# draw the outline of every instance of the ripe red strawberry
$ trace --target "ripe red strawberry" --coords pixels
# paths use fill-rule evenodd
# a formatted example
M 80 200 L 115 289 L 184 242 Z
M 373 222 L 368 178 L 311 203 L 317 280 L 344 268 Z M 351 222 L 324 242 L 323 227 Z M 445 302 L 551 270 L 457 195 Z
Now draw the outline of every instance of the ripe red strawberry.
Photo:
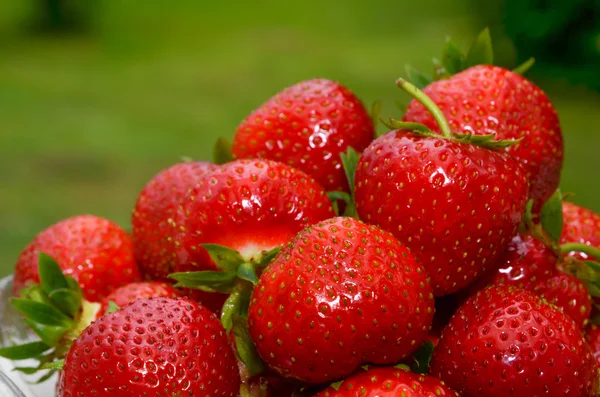
M 360 371 L 343 381 L 341 385 L 331 386 L 317 394 L 313 397 L 379 397 L 388 396 L 417 397 L 427 397 L 458 396 L 458 394 L 446 386 L 443 382 L 438 379 L 428 375 L 416 374 L 401 368 L 387 367 L 375 367 L 364 371 Z
M 65 219 L 47 228 L 37 235 L 21 253 L 16 265 L 13 282 L 13 292 L 17 295 L 21 289 L 29 285 L 39 282 L 38 265 L 38 253 L 44 253 L 54 258 L 66 275 L 71 276 L 79 283 L 86 299 L 93 302 L 99 301 L 113 290 L 123 285 L 140 280 L 140 274 L 134 258 L 133 245 L 130 236 L 118 225 L 108 220 L 92 215 L 82 215 Z
M 207 243 L 221 245 L 239 252 L 242 258 L 249 262 L 258 260 L 263 253 L 284 244 L 304 227 L 333 215 L 333 210 L 323 188 L 313 179 L 302 172 L 283 164 L 266 160 L 239 160 L 223 165 L 213 172 L 198 180 L 198 184 L 185 195 L 180 205 L 171 236 L 176 248 L 175 271 L 179 272 L 197 270 L 221 270 L 201 245 Z
M 162 297 L 175 298 L 183 296 L 181 291 L 166 283 L 153 281 L 144 281 L 131 283 L 116 289 L 103 299 L 101 308 L 98 313 L 98 317 L 100 317 L 106 313 L 109 308 L 109 303 L 113 302 L 117 307 L 121 308 L 141 298 Z
M 592 301 L 586 285 L 579 279 L 572 275 L 556 270 L 552 276 L 545 280 L 540 279 L 531 288 L 532 292 L 559 308 L 572 319 L 581 329 L 585 326 L 590 317 L 592 306 Z
M 600 365 L 600 327 L 595 324 L 591 324 L 586 327 L 585 332 L 585 337 L 587 341 L 590 346 L 596 360 Z
M 203 395 L 238 396 L 240 382 L 237 365 L 222 325 L 214 314 L 193 301 L 186 299 L 152 298 L 139 300 L 112 314 L 107 314 L 89 326 L 73 344 L 65 359 L 64 368 L 60 375 L 56 393 L 57 397 L 95 396 L 100 397 L 117 395 L 121 397 Z
M 171 227 L 169 220 L 174 218 L 181 198 L 193 187 L 200 178 L 216 168 L 214 164 L 203 162 L 184 162 L 172 166 L 160 172 L 149 181 L 139 195 L 132 216 L 132 237 L 134 245 L 136 259 L 142 272 L 148 277 L 155 280 L 169 280 L 168 275 L 173 271 L 171 242 L 167 240 L 168 231 Z
M 562 271 L 563 266 L 569 267 L 550 247 L 529 234 L 518 234 L 511 242 L 505 253 L 497 263 L 496 267 L 489 271 L 472 285 L 467 288 L 466 295 L 470 296 L 490 285 L 505 285 L 525 289 L 555 305 L 574 320 L 582 329 L 591 315 L 591 298 L 586 286 L 583 282 L 576 277 Z
M 449 386 L 465 397 L 476 396 L 591 396 L 596 394 L 599 385 L 598 367 L 591 350 L 578 326 L 565 314 L 544 302 L 538 297 L 526 291 L 506 286 L 492 286 L 472 297 L 459 309 L 443 333 L 432 360 L 430 373 L 442 379 Z
M 522 142 L 507 149 L 525 168 L 530 185 L 530 197 L 535 200 L 537 209 L 551 196 L 558 187 L 563 162 L 564 150 L 561 128 L 557 113 L 545 93 L 531 82 L 518 74 L 496 66 L 478 65 L 467 69 L 449 78 L 432 83 L 423 90 L 441 109 L 454 131 L 478 135 L 496 134 L 499 139 L 510 139 L 523 138 Z M 404 116 L 405 121 L 422 123 L 434 131 L 439 131 L 439 126 L 429 112 L 419 102 L 412 100 Z
M 451 133 L 445 120 L 440 116 L 438 121 L 443 124 L 444 136 L 428 132 L 396 130 L 378 138 L 364 151 L 358 163 L 355 176 L 355 199 L 359 216 L 366 222 L 375 224 L 392 233 L 420 259 L 430 276 L 435 296 L 441 296 L 460 290 L 473 281 L 498 259 L 516 233 L 525 208 L 528 187 L 525 173 L 517 162 L 505 152 L 492 149 L 497 143 L 487 137 L 470 141 L 470 137 L 462 137 Z M 421 98 L 433 112 L 436 106 L 428 100 Z M 400 85 L 409 89 L 405 82 L 401 81 Z
M 396 363 L 416 349 L 426 337 L 431 325 L 434 312 L 434 299 L 424 270 L 408 250 L 389 233 L 351 218 L 336 217 L 322 222 L 304 230 L 285 247 L 263 273 L 251 296 L 248 318 L 249 331 L 259 354 L 270 367 L 285 377 L 309 383 L 322 383 L 348 376 L 362 363 L 385 364 Z
M 561 239 L 561 243 L 575 243 L 584 244 L 595 248 L 600 249 L 600 215 L 590 210 L 568 202 L 563 202 L 563 214 L 565 227 Z M 589 254 L 581 252 L 572 252 L 571 256 L 586 260 L 593 259 Z
M 237 128 L 232 147 L 233 154 L 238 158 L 265 158 L 285 163 L 309 174 L 328 190 L 347 190 L 348 186 L 340 159 L 340 154 L 346 152 L 349 146 L 360 152 L 367 146 L 374 136 L 374 125 L 366 109 L 357 97 L 348 89 L 336 82 L 323 79 L 315 79 L 301 82 L 282 91 L 249 115 Z

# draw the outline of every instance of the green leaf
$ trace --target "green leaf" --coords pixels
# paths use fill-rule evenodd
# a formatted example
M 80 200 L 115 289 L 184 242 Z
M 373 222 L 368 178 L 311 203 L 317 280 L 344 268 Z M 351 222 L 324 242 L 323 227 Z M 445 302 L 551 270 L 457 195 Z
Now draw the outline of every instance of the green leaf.
M 8 347 L 0 348 L 0 356 L 12 360 L 23 360 L 37 357 L 51 348 L 51 347 L 42 342 L 37 341 L 21 345 L 14 346 Z
M 563 228 L 562 196 L 558 189 L 544 204 L 541 210 L 540 217 L 540 222 L 542 227 L 545 232 L 554 242 L 558 242 L 562 234 Z
M 185 287 L 199 289 L 208 292 L 218 292 L 227 293 L 231 292 L 236 275 L 235 273 L 229 273 L 214 271 L 200 271 L 198 272 L 186 272 L 174 273 L 168 276 L 178 282 L 174 285 L 177 287 Z
M 341 153 L 340 155 L 342 163 L 351 193 L 351 198 L 354 199 L 354 182 L 356 170 L 358 163 L 360 155 L 352 147 L 348 147 L 347 151 L 345 153 Z
M 57 360 L 49 363 L 44 364 L 39 368 L 44 369 L 49 369 L 62 370 L 64 366 L 64 361 L 62 358 L 61 360 Z
M 599 273 L 600 273 L 600 263 L 593 261 L 584 261 L 584 263 L 594 271 L 594 272 Z
M 108 303 L 108 306 L 105 314 L 111 314 L 119 310 L 120 308 L 114 301 L 110 300 Z
M 461 72 L 465 67 L 466 56 L 456 43 L 452 38 L 448 37 L 443 51 L 442 62 L 446 71 L 451 75 Z
M 25 288 L 21 290 L 19 294 L 22 299 L 28 300 L 51 306 L 53 306 L 53 302 L 49 298 L 42 288 L 41 284 L 36 284 Z
M 414 361 L 411 366 L 411 370 L 416 373 L 421 374 L 425 374 L 429 371 L 429 366 L 434 350 L 434 345 L 432 341 L 426 341 L 414 352 L 413 357 Z
M 236 272 L 239 265 L 245 261 L 238 251 L 225 246 L 214 244 L 199 244 L 205 249 L 206 249 L 211 258 L 215 263 L 217 267 L 225 272 Z
M 15 371 L 23 373 L 27 375 L 31 375 L 39 371 L 41 369 L 38 367 L 16 367 L 12 369 Z
M 524 75 L 534 64 L 536 59 L 532 57 L 514 69 L 513 68 L 513 72 L 520 75 Z
M 410 367 L 405 364 L 398 364 L 394 366 L 394 368 L 403 370 L 408 371 L 410 371 Z
M 17 311 L 36 322 L 45 325 L 61 326 L 67 328 L 72 327 L 73 321 L 59 310 L 52 306 L 45 304 L 20 298 L 12 298 L 11 301 Z
M 40 338 L 45 345 L 52 346 L 56 346 L 60 341 L 65 334 L 69 329 L 63 326 L 47 325 L 41 324 L 34 321 L 29 318 L 24 318 L 23 320 Z
M 54 291 L 60 289 L 68 289 L 69 286 L 65 276 L 56 261 L 50 256 L 44 253 L 39 253 L 38 260 L 38 268 L 42 289 L 49 295 Z
M 421 89 L 424 88 L 433 82 L 433 78 L 425 73 L 418 70 L 410 65 L 406 65 L 405 70 L 406 68 L 406 74 L 408 79 L 412 84 Z
M 46 381 L 52 377 L 57 371 L 55 370 L 51 370 L 45 375 L 41 377 L 34 383 L 39 384 L 40 384 Z
M 247 263 L 245 262 L 240 265 L 237 272 L 237 276 L 242 279 L 248 281 L 254 285 L 258 282 L 258 278 L 255 271 L 254 267 L 251 263 Z
M 248 283 L 238 283 L 233 289 L 231 293 L 226 300 L 221 311 L 221 323 L 228 333 L 233 327 L 233 316 L 240 316 L 244 318 L 247 316 L 251 293 L 252 293 L 252 285 Z
M 342 200 L 343 201 L 348 205 L 350 204 L 352 199 L 351 199 L 350 195 L 346 192 L 340 191 L 330 191 L 332 192 L 327 192 L 327 195 L 329 199 L 334 207 L 334 212 L 335 210 L 336 215 L 339 215 L 339 211 L 338 200 Z
M 405 122 L 390 118 L 389 121 L 389 125 L 394 129 L 398 129 L 412 131 L 418 131 L 426 133 L 431 133 L 431 136 L 435 136 L 438 134 L 433 133 L 428 127 L 422 124 L 414 122 Z
M 266 367 L 260 358 L 252 341 L 249 334 L 247 321 L 240 316 L 234 315 L 232 317 L 233 329 L 236 346 L 240 359 L 245 365 L 250 375 L 255 376 L 263 372 Z
M 256 264 L 257 267 L 262 268 L 266 266 L 273 261 L 276 256 L 278 255 L 282 248 L 281 246 L 278 246 L 262 254 L 260 261 Z
M 485 64 L 488 65 L 493 65 L 493 51 L 490 33 L 488 28 L 485 28 L 477 37 L 472 45 L 469 50 L 465 60 L 464 69 L 477 65 Z
M 335 390 L 338 391 L 340 387 L 341 387 L 344 382 L 344 380 L 339 380 L 341 381 L 335 382 L 330 384 L 330 387 Z
M 52 301 L 54 305 L 58 308 L 66 315 L 70 317 L 74 317 L 80 311 L 82 302 L 81 303 L 82 297 L 78 292 L 67 288 L 62 289 L 56 289 L 49 294 L 49 297 Z
M 221 165 L 230 162 L 234 160 L 234 157 L 232 153 L 232 143 L 227 138 L 219 137 L 216 142 L 213 151 L 213 159 L 214 163 Z

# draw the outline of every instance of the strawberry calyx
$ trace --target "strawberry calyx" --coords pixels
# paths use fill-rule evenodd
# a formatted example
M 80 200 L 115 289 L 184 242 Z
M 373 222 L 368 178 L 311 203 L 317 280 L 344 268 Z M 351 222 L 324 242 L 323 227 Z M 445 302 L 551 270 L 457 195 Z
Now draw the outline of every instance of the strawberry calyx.
M 435 81 L 446 79 L 471 67 L 482 64 L 493 65 L 494 59 L 494 55 L 491 37 L 489 29 L 486 27 L 478 34 L 465 53 L 456 42 L 451 37 L 447 37 L 443 48 L 441 60 L 436 58 L 432 59 L 433 67 L 433 74 L 429 75 L 409 65 L 406 66 L 406 73 L 408 80 L 419 88 L 423 88 Z M 535 63 L 535 58 L 530 58 L 513 70 L 513 72 L 522 75 L 526 73 Z
M 402 122 L 392 118 L 385 124 L 393 129 L 403 129 L 411 131 L 414 135 L 439 138 L 451 140 L 463 144 L 471 144 L 480 147 L 492 150 L 496 150 L 506 148 L 512 146 L 521 142 L 522 138 L 506 140 L 496 140 L 496 134 L 483 135 L 465 134 L 452 131 L 451 127 L 440 108 L 422 91 L 413 84 L 403 78 L 399 78 L 396 82 L 396 85 L 422 104 L 431 114 L 436 121 L 439 127 L 441 135 L 432 131 L 427 127 L 421 124 L 412 122 Z
M 222 307 L 220 320 L 227 332 L 233 331 L 233 335 L 235 339 L 238 357 L 245 367 L 245 372 L 252 376 L 256 376 L 264 371 L 265 366 L 255 349 L 248 332 L 247 318 L 250 299 L 254 286 L 263 270 L 275 257 L 280 251 L 282 247 L 277 247 L 248 259 L 244 258 L 238 251 L 225 246 L 214 244 L 202 244 L 219 270 L 215 271 L 194 271 L 173 273 L 169 277 L 177 281 L 174 287 L 183 287 L 197 289 L 207 292 L 227 293 L 229 295 Z
M 0 356 L 14 360 L 36 359 L 39 363 L 37 367 L 19 367 L 14 369 L 31 375 L 39 370 L 49 369 L 51 371 L 39 380 L 44 381 L 56 371 L 62 369 L 62 360 L 73 342 L 81 333 L 96 317 L 101 305 L 97 303 L 86 301 L 83 297 L 82 290 L 75 279 L 64 275 L 61 269 L 54 259 L 46 254 L 40 253 L 38 259 L 38 269 L 40 277 L 40 283 L 29 286 L 19 292 L 19 297 L 10 299 L 13 307 L 23 316 L 23 320 L 41 340 L 8 347 L 0 348 Z

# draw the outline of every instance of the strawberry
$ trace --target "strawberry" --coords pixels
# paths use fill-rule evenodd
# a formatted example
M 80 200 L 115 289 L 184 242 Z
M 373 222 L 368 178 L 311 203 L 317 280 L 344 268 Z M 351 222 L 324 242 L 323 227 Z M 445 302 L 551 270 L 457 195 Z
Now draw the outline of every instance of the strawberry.
M 13 281 L 13 293 L 18 296 L 20 290 L 40 281 L 37 267 L 39 253 L 48 254 L 56 260 L 65 274 L 73 277 L 81 287 L 87 300 L 97 302 L 107 295 L 113 290 L 126 284 L 140 280 L 140 273 L 135 261 L 132 241 L 129 235 L 118 225 L 108 220 L 92 215 L 80 215 L 63 220 L 47 228 L 37 235 L 21 253 L 16 265 Z
M 494 263 L 505 250 L 516 233 L 525 208 L 528 187 L 524 170 L 510 155 L 497 149 L 511 143 L 503 141 L 493 141 L 492 137 L 467 136 L 451 132 L 448 124 L 435 104 L 413 86 L 403 80 L 398 80 L 400 87 L 416 95 L 435 114 L 444 135 L 435 134 L 423 126 L 395 122 L 400 128 L 376 139 L 363 153 L 359 160 L 355 176 L 355 197 L 358 214 L 364 221 L 375 224 L 392 233 L 420 259 L 431 278 L 435 296 L 446 295 L 464 288 Z
M 591 298 L 587 288 L 583 281 L 572 275 L 559 271 L 555 271 L 554 275 L 545 280 L 541 279 L 536 282 L 532 287 L 532 292 L 539 296 L 563 311 L 566 314 L 573 319 L 580 328 L 584 327 L 590 317 L 592 306 Z
M 452 129 L 467 134 L 481 135 L 496 134 L 499 139 L 512 139 L 523 138 L 521 142 L 507 149 L 525 168 L 530 185 L 530 197 L 534 199 L 537 209 L 549 198 L 558 187 L 564 156 L 564 147 L 560 124 L 557 113 L 549 99 L 541 89 L 520 75 L 500 67 L 487 65 L 477 65 L 469 68 L 449 78 L 432 83 L 422 90 L 437 104 L 447 118 Z M 440 131 L 436 121 L 424 106 L 414 99 L 409 105 L 403 119 L 404 121 L 421 123 L 435 131 Z
M 440 380 L 431 376 L 420 374 L 416 374 L 402 368 L 386 367 L 374 367 L 363 371 L 359 371 L 342 382 L 331 386 L 317 394 L 313 397 L 375 397 L 392 396 L 415 397 L 425 397 L 458 396 L 458 394 L 450 389 Z
M 600 215 L 588 209 L 569 202 L 563 202 L 563 214 L 565 226 L 561 239 L 561 243 L 572 245 L 569 243 L 583 244 L 600 250 Z M 569 255 L 582 259 L 591 259 L 594 257 L 588 252 L 574 251 Z M 600 256 L 594 259 L 600 260 Z M 573 246 L 574 249 L 578 247 Z
M 240 382 L 236 361 L 227 340 L 225 331 L 214 314 L 195 302 L 187 299 L 151 298 L 138 300 L 114 313 L 105 315 L 90 325 L 74 342 L 65 359 L 63 369 L 60 375 L 56 393 L 56 397 L 73 397 L 87 395 L 101 397 L 118 395 L 122 397 L 152 396 L 201 395 L 238 396 Z
M 600 364 L 600 327 L 595 324 L 589 324 L 585 330 L 585 336 L 586 340 L 591 348 L 596 361 Z
M 276 95 L 248 116 L 236 130 L 232 147 L 233 154 L 238 158 L 264 158 L 282 162 L 299 169 L 312 176 L 328 191 L 349 190 L 339 155 L 351 147 L 360 152 L 370 143 L 374 135 L 374 124 L 362 103 L 350 90 L 336 82 L 323 79 L 316 79 L 301 82 L 286 89 Z
M 169 281 L 168 276 L 172 271 L 172 251 L 171 244 L 167 239 L 170 219 L 174 218 L 181 199 L 201 178 L 215 168 L 214 164 L 203 162 L 184 162 L 172 166 L 160 172 L 149 181 L 138 196 L 132 216 L 132 237 L 134 244 L 135 256 L 142 272 L 151 279 Z
M 184 196 L 172 225 L 170 238 L 175 249 L 173 260 L 175 273 L 170 276 L 177 281 L 176 286 L 193 288 L 212 293 L 228 294 L 220 316 L 227 331 L 232 329 L 234 315 L 246 315 L 250 294 L 262 270 L 273 258 L 285 243 L 306 226 L 330 217 L 334 214 L 332 205 L 321 186 L 312 178 L 301 171 L 274 161 L 257 159 L 253 160 L 238 160 L 225 164 L 198 181 L 197 185 Z
M 592 396 L 597 392 L 599 384 L 598 367 L 591 350 L 578 326 L 566 315 L 529 292 L 508 286 L 492 286 L 478 293 L 463 304 L 444 331 L 433 356 L 430 373 L 446 382 L 449 386 L 465 397 L 476 396 Z
M 431 325 L 434 312 L 434 299 L 424 270 L 407 248 L 403 246 L 389 233 L 351 218 L 337 217 L 306 228 L 285 247 L 263 273 L 251 296 L 248 317 L 249 333 L 256 346 L 257 352 L 268 365 L 284 377 L 313 384 L 336 380 L 349 375 L 363 363 L 384 364 L 396 363 L 416 349 L 426 337 Z
M 142 282 L 137 282 L 128 284 L 117 289 L 112 292 L 102 300 L 102 305 L 98 313 L 98 318 L 107 313 L 111 302 L 118 307 L 123 307 L 141 298 L 160 297 L 176 298 L 182 296 L 182 292 L 178 290 L 169 284 L 161 282 L 151 281 L 146 281 Z

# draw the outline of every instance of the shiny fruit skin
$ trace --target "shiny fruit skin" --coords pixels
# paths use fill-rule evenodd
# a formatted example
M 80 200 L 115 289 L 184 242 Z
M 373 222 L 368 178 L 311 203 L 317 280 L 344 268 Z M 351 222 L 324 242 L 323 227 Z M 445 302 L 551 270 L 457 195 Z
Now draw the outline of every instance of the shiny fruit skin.
M 82 289 L 86 299 L 93 302 L 98 302 L 112 291 L 121 286 L 141 279 L 140 273 L 134 257 L 133 246 L 131 238 L 120 226 L 109 220 L 92 215 L 80 215 L 65 219 L 45 229 L 36 236 L 21 253 L 16 264 L 13 281 L 13 291 L 16 296 L 20 290 L 28 285 L 39 282 L 38 265 L 38 255 L 42 252 L 54 258 L 62 269 L 64 274 L 77 280 Z
M 207 243 L 223 245 L 238 251 L 247 260 L 257 259 L 260 254 L 284 244 L 307 225 L 333 216 L 333 209 L 324 189 L 312 178 L 300 171 L 283 164 L 267 160 L 237 160 L 224 165 L 200 180 L 195 188 L 191 189 L 182 200 L 172 232 L 176 250 L 175 261 L 175 271 L 218 270 L 206 251 L 200 244 Z
M 564 226 L 563 233 L 561 237 L 561 243 L 579 243 L 588 245 L 600 249 L 600 215 L 591 210 L 569 202 L 563 202 L 563 212 Z M 579 252 L 572 252 L 570 255 L 583 260 L 595 260 L 587 254 Z
M 128 284 L 118 288 L 113 291 L 103 299 L 101 308 L 98 312 L 98 318 L 105 314 L 109 306 L 109 302 L 114 302 L 120 309 L 138 299 L 156 297 L 154 298 L 162 297 L 175 298 L 183 296 L 181 291 L 175 288 L 171 285 L 163 282 L 151 281 L 141 281 Z
M 138 196 L 132 215 L 132 237 L 134 244 L 136 259 L 143 274 L 149 279 L 164 281 L 173 281 L 168 278 L 173 269 L 172 256 L 173 251 L 171 242 L 167 239 L 171 226 L 169 220 L 175 217 L 179 203 L 184 195 L 196 184 L 199 179 L 218 166 L 207 162 L 192 161 L 175 164 L 157 174 L 147 183 Z
M 527 178 L 530 182 L 530 197 L 535 200 L 535 208 L 538 209 L 558 188 L 562 169 L 564 154 L 564 144 L 558 114 L 546 94 L 538 87 L 520 75 L 500 67 L 488 65 L 479 65 L 467 69 L 449 78 L 432 83 L 423 90 L 440 108 L 446 117 L 453 131 L 478 135 L 496 134 L 498 139 L 515 139 L 524 138 L 521 142 L 507 149 L 523 166 L 527 173 Z M 414 100 L 410 104 L 402 120 L 421 123 L 435 131 L 439 128 L 432 116 L 421 104 Z
M 588 324 L 585 330 L 585 337 L 592 350 L 594 356 L 599 365 L 600 363 L 600 327 L 595 324 Z
M 217 395 L 227 397 L 238 396 L 240 381 L 236 361 L 227 340 L 225 331 L 216 315 L 189 299 L 152 298 L 138 300 L 112 314 L 105 315 L 85 329 L 72 346 L 66 357 L 57 388 L 57 397 L 111 397 L 116 395 L 120 397 L 194 395 Z
M 346 379 L 336 391 L 332 386 L 314 395 L 313 397 L 396 397 L 400 396 L 405 397 L 442 397 L 446 396 L 455 397 L 459 395 L 450 389 L 440 380 L 431 376 L 427 375 L 416 374 L 404 369 L 389 367 L 374 367 L 364 371 L 360 371 Z
M 363 221 L 375 224 L 392 233 L 420 259 L 431 277 L 431 284 L 436 296 L 446 295 L 464 288 L 498 260 L 516 233 L 525 208 L 528 187 L 524 172 L 518 163 L 506 153 L 482 148 L 441 138 L 417 136 L 411 132 L 396 130 L 378 138 L 364 151 L 359 161 L 355 178 L 355 196 L 358 213 Z
M 374 139 L 374 125 L 367 111 L 359 99 L 347 88 L 336 82 L 324 79 L 315 79 L 301 82 L 286 89 L 276 95 L 250 114 L 237 128 L 233 143 L 233 154 L 238 158 L 264 158 L 282 162 L 303 171 L 314 178 L 328 191 L 348 190 L 348 186 L 340 158 L 340 154 L 346 152 L 349 146 L 360 152 Z
M 591 350 L 578 326 L 575 322 L 558 309 L 551 306 L 529 292 L 509 286 L 492 286 L 472 297 L 459 309 L 443 332 L 431 362 L 430 373 L 443 380 L 463 397 L 482 396 L 494 397 L 517 396 L 594 396 L 598 389 L 598 367 Z
M 256 345 L 259 354 L 271 368 L 287 378 L 314 384 L 340 379 L 351 374 L 359 365 L 367 363 L 384 365 L 396 363 L 416 349 L 428 335 L 434 314 L 434 299 L 424 270 L 408 250 L 389 233 L 351 218 L 336 217 L 305 229 L 285 247 L 263 273 L 251 296 L 248 321 L 250 334 Z

